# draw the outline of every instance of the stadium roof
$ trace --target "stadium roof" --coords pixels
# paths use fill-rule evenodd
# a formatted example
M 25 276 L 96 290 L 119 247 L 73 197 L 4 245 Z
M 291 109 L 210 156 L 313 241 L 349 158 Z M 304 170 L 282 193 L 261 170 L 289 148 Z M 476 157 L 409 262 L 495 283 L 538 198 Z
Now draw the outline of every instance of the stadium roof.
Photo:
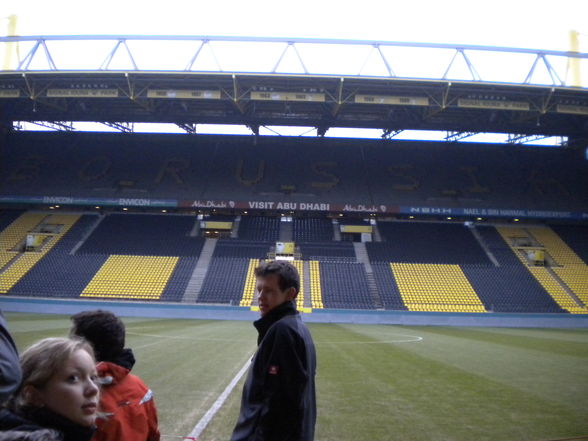
M 402 130 L 445 130 L 458 138 L 481 132 L 507 133 L 519 136 L 567 136 L 573 144 L 584 147 L 588 136 L 588 89 L 567 85 L 569 66 L 588 61 L 587 53 L 548 51 L 477 46 L 365 41 L 183 36 L 49 36 L 45 37 L 0 37 L 0 46 L 19 45 L 24 56 L 12 69 L 0 71 L 0 109 L 2 121 L 94 121 L 115 124 L 134 122 L 160 122 L 175 123 L 189 131 L 197 124 L 240 124 L 249 126 L 255 134 L 261 125 L 315 126 L 319 135 L 332 127 L 376 128 L 391 136 Z M 155 69 L 145 61 L 144 54 L 169 60 L 170 45 L 187 51 L 174 58 L 185 61 L 181 67 L 168 60 L 165 70 Z M 505 59 L 518 67 L 518 80 L 506 80 L 500 73 Z M 251 59 L 261 50 L 273 56 L 263 67 L 251 65 Z M 427 78 L 417 76 L 423 63 L 435 63 L 436 76 Z M 347 52 L 348 64 L 343 69 L 337 60 Z M 333 57 L 333 71 L 328 73 L 329 57 Z M 242 65 L 234 64 L 249 50 Z M 62 44 L 70 44 L 67 52 Z

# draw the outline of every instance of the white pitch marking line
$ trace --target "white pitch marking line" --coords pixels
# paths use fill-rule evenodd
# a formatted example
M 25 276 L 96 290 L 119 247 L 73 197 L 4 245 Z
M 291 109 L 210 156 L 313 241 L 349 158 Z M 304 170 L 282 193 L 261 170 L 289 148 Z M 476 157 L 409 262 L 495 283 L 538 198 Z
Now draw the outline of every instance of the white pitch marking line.
M 128 335 L 133 335 L 140 336 L 157 338 L 162 339 L 175 339 L 179 340 L 202 341 L 211 341 L 226 342 L 230 342 L 251 341 L 251 339 L 244 339 L 240 340 L 230 339 L 212 338 L 208 338 L 204 337 L 205 338 L 182 336 L 170 336 L 151 334 L 128 331 L 125 333 Z
M 399 336 L 408 338 L 406 339 L 372 341 L 372 340 L 328 341 L 315 340 L 315 345 L 326 344 L 341 344 L 345 345 L 352 344 L 363 344 L 367 345 L 376 344 L 403 343 L 419 342 L 424 340 L 424 338 L 420 336 L 407 335 L 403 334 L 396 334 Z M 196 341 L 209 341 L 228 342 L 251 341 L 249 340 L 221 339 L 219 338 L 205 338 L 181 336 L 166 336 L 151 334 L 132 332 L 127 331 L 127 335 L 145 336 L 163 339 L 172 339 Z
M 218 411 L 222 406 L 236 385 L 248 369 L 251 362 L 249 356 L 247 361 L 231 381 L 206 413 L 195 426 L 188 437 L 197 439 L 207 426 Z

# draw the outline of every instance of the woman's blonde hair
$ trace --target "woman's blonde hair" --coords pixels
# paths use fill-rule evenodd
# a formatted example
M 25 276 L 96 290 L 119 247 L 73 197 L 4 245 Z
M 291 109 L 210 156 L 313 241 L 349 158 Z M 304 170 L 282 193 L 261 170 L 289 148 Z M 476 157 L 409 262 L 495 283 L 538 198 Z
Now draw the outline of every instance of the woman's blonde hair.
M 24 393 L 26 386 L 33 386 L 38 389 L 42 389 L 59 369 L 68 361 L 72 354 L 79 350 L 85 350 L 95 362 L 94 352 L 91 345 L 83 339 L 75 338 L 47 338 L 37 342 L 24 351 L 20 358 L 22 373 L 22 382 L 14 400 L 14 407 L 21 408 L 30 404 Z

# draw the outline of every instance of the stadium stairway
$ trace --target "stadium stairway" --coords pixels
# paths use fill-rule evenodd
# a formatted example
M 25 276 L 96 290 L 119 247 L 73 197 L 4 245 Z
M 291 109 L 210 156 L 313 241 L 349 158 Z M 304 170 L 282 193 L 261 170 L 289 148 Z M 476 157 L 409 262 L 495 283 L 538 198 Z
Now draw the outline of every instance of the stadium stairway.
M 303 303 L 303 307 L 308 311 L 312 306 L 312 292 L 311 288 L 310 265 L 310 261 L 303 261 L 303 270 L 302 272 L 305 276 L 303 280 L 304 284 L 303 288 L 305 293 L 310 294 L 305 296 Z M 301 282 L 302 284 L 302 279 Z
M 291 222 L 280 222 L 279 236 L 279 240 L 282 242 L 292 242 L 293 240 L 293 223 Z
M 334 221 L 333 224 L 333 240 L 339 242 L 341 241 L 341 237 L 340 226 L 338 222 Z
M 574 314 L 588 314 L 588 269 L 582 260 L 548 227 L 539 226 L 530 228 L 497 226 L 497 230 L 521 262 L 542 286 L 545 290 L 562 309 Z M 524 247 L 515 246 L 516 240 L 522 240 L 528 243 L 542 247 L 554 261 L 554 267 L 552 268 L 530 265 L 524 254 Z M 579 284 L 574 283 L 580 279 Z M 586 279 L 584 283 L 580 280 Z
M 217 239 L 207 238 L 205 242 L 200 254 L 199 258 L 182 297 L 182 302 L 187 303 L 195 303 L 197 300 L 199 295 L 211 261 L 212 257 L 218 241 Z
M 374 304 L 377 309 L 383 309 L 383 304 L 374 275 L 365 244 L 363 243 L 354 242 L 353 244 L 355 252 L 357 262 L 362 263 L 365 268 L 367 285 Z
M 469 228 L 473 235 L 488 257 L 494 266 L 498 267 L 499 265 L 497 260 L 492 251 L 488 245 L 484 240 L 480 233 L 472 223 Z
M 239 215 L 237 216 L 236 216 L 233 222 L 233 226 L 230 235 L 231 238 L 238 238 L 238 234 L 241 218 L 241 216 Z
M 84 235 L 79 241 L 71 250 L 69 253 L 70 255 L 74 255 L 77 251 L 98 227 L 103 220 L 104 220 L 106 216 L 102 214 L 102 215 L 97 216 L 97 218 L 94 224 L 88 228 Z

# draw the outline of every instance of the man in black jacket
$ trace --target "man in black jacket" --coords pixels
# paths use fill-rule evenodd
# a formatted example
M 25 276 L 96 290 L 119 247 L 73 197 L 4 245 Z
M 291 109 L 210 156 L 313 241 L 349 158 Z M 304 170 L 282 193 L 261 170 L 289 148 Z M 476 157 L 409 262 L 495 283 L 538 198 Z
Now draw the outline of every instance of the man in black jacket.
M 254 356 L 243 391 L 240 414 L 230 441 L 313 441 L 316 417 L 315 382 L 316 360 L 315 349 L 310 333 L 297 312 L 294 300 L 298 294 L 300 285 L 298 272 L 294 266 L 284 261 L 272 261 L 261 264 L 256 270 L 258 298 L 261 318 L 253 323 L 258 331 L 258 349 Z
M 18 352 L 12 337 L 8 330 L 5 318 L 0 310 L 0 404 L 7 400 L 11 395 L 19 387 L 22 375 Z

